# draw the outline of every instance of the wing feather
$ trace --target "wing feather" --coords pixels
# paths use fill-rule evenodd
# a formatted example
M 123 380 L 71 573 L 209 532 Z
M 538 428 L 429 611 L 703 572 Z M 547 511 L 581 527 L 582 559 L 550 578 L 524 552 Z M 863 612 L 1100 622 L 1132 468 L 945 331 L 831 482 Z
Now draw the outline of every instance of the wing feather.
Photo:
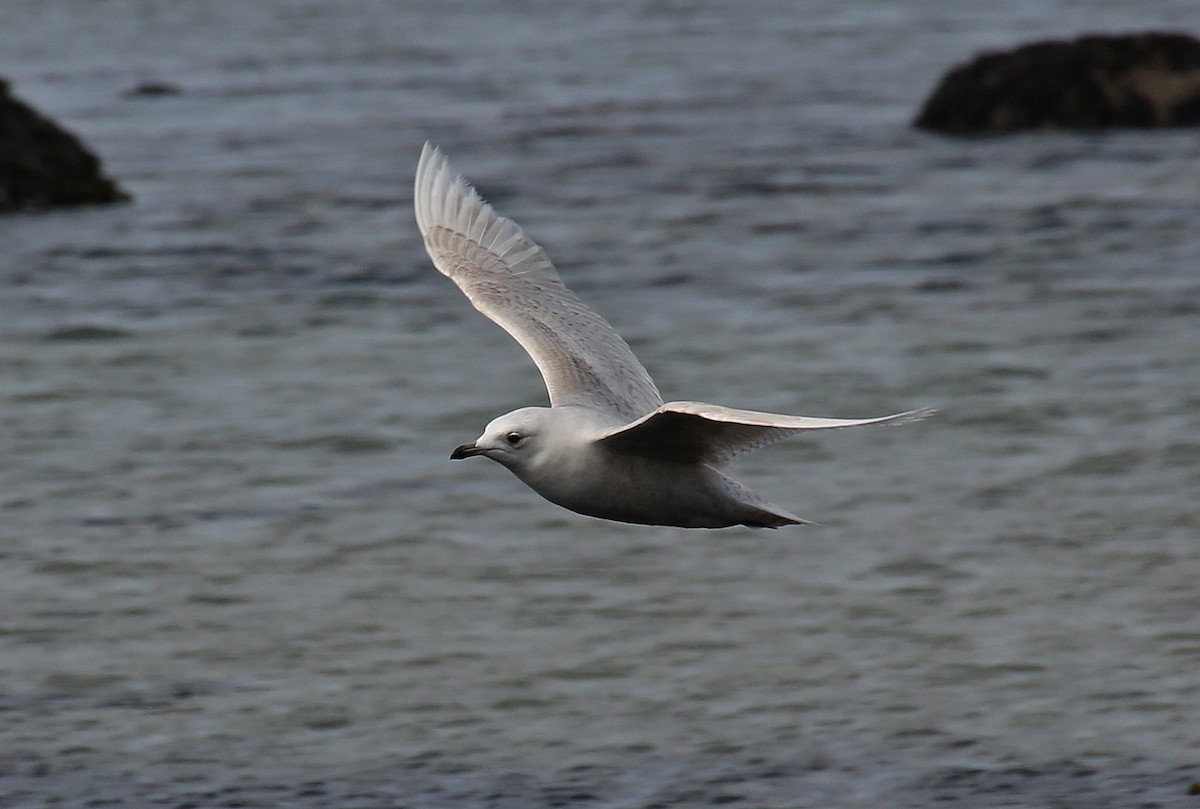
M 794 416 L 736 409 L 698 402 L 672 402 L 663 405 L 653 412 L 631 423 L 608 431 L 595 439 L 616 452 L 685 463 L 703 463 L 719 466 L 737 455 L 772 444 L 804 431 L 881 424 L 901 424 L 926 418 L 935 412 L 928 408 L 868 419 L 846 419 Z
M 563 283 L 541 247 L 528 238 L 517 224 L 497 214 L 467 182 L 453 173 L 445 156 L 427 142 L 421 154 L 414 185 L 414 209 L 426 249 L 437 269 L 452 280 L 478 310 L 502 327 L 528 352 L 544 378 L 552 406 L 576 404 L 595 407 L 631 420 L 651 412 L 664 402 L 649 375 L 611 325 L 579 300 Z

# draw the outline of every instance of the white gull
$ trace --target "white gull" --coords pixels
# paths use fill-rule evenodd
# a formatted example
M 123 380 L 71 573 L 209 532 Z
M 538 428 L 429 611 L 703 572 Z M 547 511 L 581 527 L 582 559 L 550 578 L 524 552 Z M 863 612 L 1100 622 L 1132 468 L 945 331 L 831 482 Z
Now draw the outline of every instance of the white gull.
M 772 504 L 720 471 L 735 456 L 776 442 L 803 431 L 916 421 L 934 412 L 928 408 L 868 419 L 817 418 L 750 411 L 697 402 L 664 402 L 652 379 L 611 325 L 579 300 L 562 282 L 545 253 L 514 222 L 497 214 L 461 176 L 455 175 L 441 151 L 426 142 L 415 177 L 414 204 L 417 223 L 434 266 L 454 282 L 478 310 L 506 330 L 531 355 L 547 386 L 551 407 L 525 407 L 494 419 L 476 441 L 455 448 L 452 460 L 483 455 L 503 465 L 545 499 L 580 514 L 630 523 L 716 529 L 736 525 L 767 527 L 812 523 Z

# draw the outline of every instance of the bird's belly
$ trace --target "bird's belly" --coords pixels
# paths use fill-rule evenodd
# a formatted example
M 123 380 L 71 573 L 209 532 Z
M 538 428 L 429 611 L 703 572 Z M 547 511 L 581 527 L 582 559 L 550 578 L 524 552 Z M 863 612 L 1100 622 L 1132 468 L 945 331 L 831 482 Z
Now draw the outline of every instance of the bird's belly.
M 548 500 L 577 513 L 610 520 L 639 524 L 713 528 L 730 526 L 741 522 L 720 482 L 720 478 L 706 467 L 690 464 L 681 464 L 634 457 L 611 456 L 579 469 L 560 469 L 540 480 L 525 480 L 528 485 Z

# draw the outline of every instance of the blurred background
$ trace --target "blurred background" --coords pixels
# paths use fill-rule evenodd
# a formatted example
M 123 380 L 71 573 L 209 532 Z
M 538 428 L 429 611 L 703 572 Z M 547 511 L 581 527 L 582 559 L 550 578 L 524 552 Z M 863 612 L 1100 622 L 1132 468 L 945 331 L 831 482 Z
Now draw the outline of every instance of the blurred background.
M 1200 142 L 1194 130 L 954 139 L 914 132 L 908 124 L 943 72 L 980 51 L 1058 35 L 1196 26 L 1195 2 L 722 2 L 198 2 L 8 0 L 0 33 L 0 70 L 15 94 L 82 136 L 134 200 L 123 205 L 0 217 L 0 805 L 19 807 L 113 805 L 413 807 L 884 806 L 1195 806 L 1200 769 L 1200 370 Z M 940 415 L 917 425 L 816 435 L 743 458 L 733 473 L 822 529 L 690 531 L 602 523 L 548 505 L 494 463 L 449 463 L 447 454 L 498 414 L 546 397 L 533 363 L 427 262 L 411 213 L 411 176 L 426 138 L 549 252 L 567 283 L 626 337 L 667 397 L 810 415 L 867 416 L 932 405 Z

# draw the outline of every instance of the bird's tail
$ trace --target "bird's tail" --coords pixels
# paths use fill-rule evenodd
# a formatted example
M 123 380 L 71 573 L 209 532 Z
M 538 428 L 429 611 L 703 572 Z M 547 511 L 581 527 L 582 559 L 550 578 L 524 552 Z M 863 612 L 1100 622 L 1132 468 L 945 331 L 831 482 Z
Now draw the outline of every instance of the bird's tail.
M 820 524 L 799 517 L 784 509 L 769 503 L 749 505 L 749 510 L 747 518 L 742 524 L 750 527 L 761 528 L 770 528 L 774 529 L 788 525 L 806 525 L 819 526 Z
M 722 479 L 726 489 L 741 506 L 736 516 L 740 523 L 749 527 L 774 529 L 788 525 L 811 525 L 816 526 L 820 524 L 799 517 L 780 507 L 770 503 L 746 486 L 714 469 Z

